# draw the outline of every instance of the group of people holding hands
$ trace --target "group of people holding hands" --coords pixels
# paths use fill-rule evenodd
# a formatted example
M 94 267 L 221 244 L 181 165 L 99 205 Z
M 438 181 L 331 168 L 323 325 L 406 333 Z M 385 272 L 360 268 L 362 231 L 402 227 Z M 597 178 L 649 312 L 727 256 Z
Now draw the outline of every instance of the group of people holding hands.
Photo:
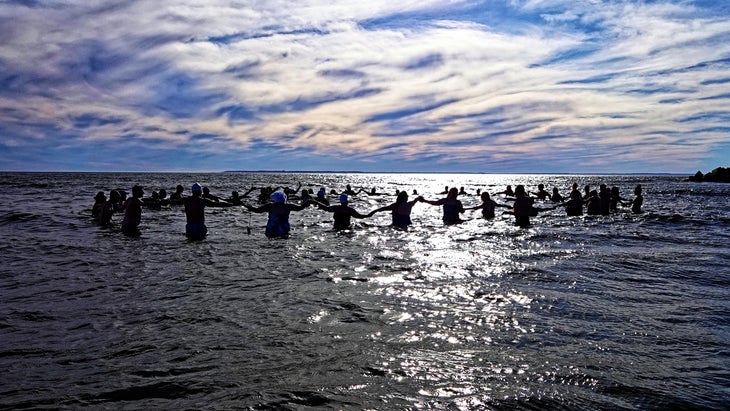
M 253 206 L 243 201 L 256 187 L 241 195 L 234 191 L 229 199 L 225 199 L 212 195 L 208 189 L 196 183 L 191 186 L 191 196 L 185 196 L 183 187 L 179 184 L 168 200 L 166 193 L 154 192 L 152 197 L 143 199 L 144 189 L 137 185 L 132 188 L 132 196 L 127 199 L 124 190 L 111 190 L 108 201 L 103 192 L 97 193 L 91 216 L 104 226 L 111 224 L 113 213 L 124 213 L 120 231 L 128 235 L 139 235 L 139 225 L 141 221 L 142 207 L 159 208 L 164 205 L 183 205 L 186 216 L 186 235 L 192 239 L 203 239 L 207 233 L 204 211 L 206 207 L 222 207 L 241 206 L 254 213 L 268 213 L 265 235 L 270 238 L 287 238 L 290 231 L 289 217 L 291 212 L 300 211 L 311 206 L 333 213 L 335 231 L 350 228 L 352 218 L 368 218 L 379 212 L 390 211 L 392 216 L 392 226 L 406 231 L 411 224 L 411 210 L 417 202 L 443 207 L 443 223 L 449 225 L 463 223 L 461 216 L 466 210 L 480 210 L 485 219 L 495 219 L 497 208 L 510 209 L 506 213 L 514 215 L 516 225 L 522 227 L 530 226 L 530 218 L 542 212 L 564 207 L 568 216 L 583 216 L 584 205 L 588 215 L 606 215 L 617 210 L 619 205 L 631 205 L 633 213 L 640 213 L 643 200 L 641 184 L 636 186 L 634 200 L 628 200 L 621 197 L 616 186 L 610 190 L 602 183 L 598 191 L 586 186 L 583 195 L 578 189 L 578 184 L 574 182 L 566 201 L 555 187 L 551 196 L 540 183 L 534 197 L 530 196 L 523 185 L 517 185 L 513 191 L 511 185 L 498 194 L 504 195 L 504 201 L 511 201 L 512 205 L 496 203 L 487 192 L 477 191 L 482 203 L 472 207 L 464 207 L 458 196 L 466 194 L 463 188 L 447 187 L 442 193 L 445 197 L 429 201 L 414 190 L 415 199 L 410 200 L 407 191 L 396 191 L 396 201 L 363 215 L 349 205 L 349 197 L 363 192 L 369 195 L 385 195 L 373 189 L 369 191 L 362 189 L 355 191 L 348 184 L 342 193 L 333 190 L 329 193 L 338 196 L 339 204 L 331 205 L 323 187 L 314 195 L 313 190 L 301 189 L 301 182 L 296 189 L 285 187 L 271 187 L 259 188 L 258 202 L 263 205 Z M 534 203 L 535 199 L 554 202 L 551 207 L 537 208 Z M 289 197 L 301 191 L 299 204 L 288 202 Z

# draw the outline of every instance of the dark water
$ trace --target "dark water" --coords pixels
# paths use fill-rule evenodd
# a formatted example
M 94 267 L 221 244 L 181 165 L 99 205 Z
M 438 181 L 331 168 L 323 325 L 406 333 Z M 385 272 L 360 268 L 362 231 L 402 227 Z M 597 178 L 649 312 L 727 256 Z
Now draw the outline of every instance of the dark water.
M 4 204 L 0 212 L 0 408 L 187 409 L 614 409 L 728 409 L 730 399 L 730 185 L 687 183 L 678 177 L 310 174 L 4 174 L 0 175 Z M 470 221 L 458 226 L 442 226 L 439 208 L 423 204 L 413 207 L 414 228 L 406 233 L 389 227 L 389 213 L 358 221 L 352 231 L 332 232 L 331 215 L 312 208 L 292 215 L 292 236 L 287 241 L 264 238 L 265 214 L 251 217 L 252 235 L 246 235 L 250 215 L 237 208 L 207 210 L 209 238 L 194 243 L 185 239 L 182 209 L 143 210 L 142 237 L 130 238 L 93 224 L 88 213 L 96 191 L 143 184 L 146 191 L 199 181 L 221 196 L 256 185 L 296 185 L 342 189 L 346 183 L 393 193 L 397 187 L 435 199 L 446 184 L 496 192 L 511 184 L 558 186 L 564 194 L 575 179 L 582 185 L 616 184 L 628 198 L 637 182 L 645 187 L 644 215 L 623 212 L 606 217 L 566 217 L 561 209 L 539 215 L 528 230 L 514 227 L 508 214 L 488 222 L 469 210 Z M 358 196 L 351 205 L 365 212 L 394 201 L 394 197 Z M 474 195 L 461 199 L 467 207 L 479 203 Z

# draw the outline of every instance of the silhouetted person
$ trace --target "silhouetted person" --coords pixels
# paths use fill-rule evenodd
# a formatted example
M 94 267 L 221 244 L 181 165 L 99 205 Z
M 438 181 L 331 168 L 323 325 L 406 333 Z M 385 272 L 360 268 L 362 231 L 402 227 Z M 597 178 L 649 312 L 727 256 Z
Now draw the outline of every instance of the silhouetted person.
M 427 200 L 423 199 L 422 201 L 429 204 L 437 206 L 443 206 L 443 222 L 448 225 L 462 223 L 460 216 L 465 210 L 461 202 L 457 199 L 459 191 L 455 186 L 449 190 L 446 198 L 444 198 L 437 200 Z
M 317 203 L 320 209 L 333 213 L 334 225 L 334 230 L 345 230 L 350 228 L 352 217 L 361 219 L 368 217 L 361 214 L 351 207 L 348 206 L 349 200 L 347 194 L 340 194 L 340 205 L 328 206 Z
M 551 210 L 555 207 L 542 209 L 534 207 L 534 199 L 528 196 L 523 185 L 517 185 L 515 189 L 515 200 L 513 208 L 513 212 L 515 217 L 515 225 L 522 227 L 527 227 L 531 224 L 530 217 L 537 216 L 538 212 Z
M 109 226 L 112 221 L 112 217 L 117 208 L 120 197 L 118 190 L 111 190 L 110 192 L 109 199 L 104 205 L 101 212 L 100 219 L 100 224 L 103 226 Z
M 629 199 L 625 199 L 620 196 L 620 192 L 618 187 L 615 186 L 611 188 L 610 195 L 610 212 L 614 212 L 618 211 L 618 204 L 630 203 Z
M 550 198 L 551 201 L 556 203 L 561 202 L 563 201 L 563 197 L 559 192 L 558 188 L 557 187 L 553 187 L 552 194 Z
M 94 203 L 92 209 L 92 218 L 98 222 L 100 218 L 102 211 L 107 199 L 103 191 L 99 191 L 94 198 Z
M 320 203 L 324 205 L 328 206 L 331 204 L 326 196 L 326 191 L 324 187 L 321 187 L 318 191 L 315 200 Z
M 124 218 L 122 224 L 121 231 L 125 234 L 135 236 L 141 234 L 138 227 L 141 222 L 142 204 L 141 199 L 144 193 L 143 188 L 136 184 L 132 189 L 132 196 L 125 201 L 124 206 Z
M 610 205 L 611 201 L 610 196 L 610 192 L 605 184 L 600 184 L 599 189 L 599 193 L 598 193 L 600 204 L 600 211 L 601 215 L 610 215 Z
M 399 193 L 394 203 L 374 210 L 368 214 L 368 218 L 378 212 L 386 211 L 390 210 L 392 213 L 392 221 L 391 225 L 397 228 L 407 230 L 412 223 L 410 216 L 412 208 L 417 202 L 422 200 L 422 197 L 418 197 L 412 201 L 408 201 L 408 193 L 404 190 Z
M 481 209 L 483 218 L 487 219 L 491 219 L 495 218 L 495 207 L 511 208 L 510 206 L 506 205 L 499 204 L 492 200 L 488 192 L 482 192 L 481 197 L 482 203 L 479 205 L 474 207 L 466 208 L 468 210 L 474 210 Z
M 586 201 L 586 213 L 589 215 L 601 215 L 601 201 L 596 190 L 591 190 Z
M 637 213 L 637 214 L 642 212 L 641 208 L 643 204 L 642 186 L 639 183 L 635 188 L 634 192 L 635 196 L 635 198 L 631 201 L 632 211 L 633 213 Z
M 546 200 L 550 195 L 544 188 L 544 184 L 538 184 L 538 192 L 534 193 L 536 197 L 540 200 Z
M 176 188 L 175 192 L 170 195 L 170 204 L 173 204 L 178 205 L 182 204 L 184 188 L 182 185 L 177 185 Z
M 205 215 L 204 211 L 208 201 L 202 197 L 203 192 L 201 187 L 198 183 L 194 183 L 191 188 L 192 196 L 183 198 L 183 202 L 186 216 L 186 236 L 191 239 L 203 239 L 207 234 L 207 228 L 205 224 Z
M 291 211 L 300 211 L 309 206 L 310 201 L 306 201 L 299 205 L 288 203 L 286 194 L 280 191 L 275 191 L 271 196 L 273 202 L 265 204 L 259 207 L 253 207 L 245 203 L 242 205 L 250 211 L 258 213 L 268 212 L 268 219 L 265 231 L 266 238 L 288 238 L 290 229 L 289 217 Z
M 562 204 L 565 208 L 567 216 L 583 216 L 583 202 L 581 193 L 577 190 L 572 190 L 570 194 L 570 199 L 566 202 Z

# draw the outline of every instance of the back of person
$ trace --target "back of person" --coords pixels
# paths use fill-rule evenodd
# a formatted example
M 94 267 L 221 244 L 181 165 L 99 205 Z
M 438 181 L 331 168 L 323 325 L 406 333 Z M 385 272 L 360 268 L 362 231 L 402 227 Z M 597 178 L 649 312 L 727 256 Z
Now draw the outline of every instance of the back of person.
M 579 216 L 583 215 L 583 203 L 581 193 L 574 189 L 571 193 L 571 197 L 566 204 L 566 212 L 567 216 Z
M 334 223 L 334 230 L 345 230 L 350 228 L 351 222 L 351 213 L 348 206 L 340 204 L 331 207 L 335 210 L 333 215 Z
M 269 211 L 267 224 L 265 232 L 265 235 L 270 238 L 277 237 L 282 237 L 288 235 L 290 228 L 289 220 L 290 210 L 288 204 L 281 202 L 283 203 L 273 203 L 269 204 Z
M 412 224 L 410 216 L 413 204 L 405 201 L 395 207 L 392 212 L 392 225 L 398 227 L 406 227 Z
M 489 200 L 484 202 L 482 209 L 482 214 L 485 219 L 491 219 L 495 218 L 495 204 L 496 204 L 493 200 Z
M 462 222 L 459 214 L 465 212 L 461 201 L 451 198 L 447 198 L 443 205 L 443 222 L 446 224 L 456 224 Z
M 198 196 L 193 196 L 184 198 L 184 204 L 186 216 L 186 222 L 189 224 L 205 224 L 205 216 L 204 212 L 206 201 L 202 198 Z

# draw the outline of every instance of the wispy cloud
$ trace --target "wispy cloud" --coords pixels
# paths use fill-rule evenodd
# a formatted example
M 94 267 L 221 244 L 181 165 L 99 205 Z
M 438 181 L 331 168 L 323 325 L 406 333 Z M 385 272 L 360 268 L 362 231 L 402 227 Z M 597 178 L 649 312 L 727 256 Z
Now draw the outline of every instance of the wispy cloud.
M 285 153 L 292 168 L 319 168 L 310 162 L 313 155 L 345 168 L 449 170 L 488 171 L 682 171 L 730 157 L 727 106 L 730 57 L 730 17 L 726 6 L 683 2 L 461 1 L 303 1 L 115 2 L 37 1 L 9 1 L 0 4 L 0 147 L 11 155 L 0 161 L 0 168 L 98 168 L 98 155 L 117 152 L 128 163 L 119 168 L 186 169 L 220 169 L 215 164 L 235 164 L 239 158 L 258 159 Z M 134 161 L 144 149 L 160 161 Z M 250 168 L 267 168 L 262 159 Z

